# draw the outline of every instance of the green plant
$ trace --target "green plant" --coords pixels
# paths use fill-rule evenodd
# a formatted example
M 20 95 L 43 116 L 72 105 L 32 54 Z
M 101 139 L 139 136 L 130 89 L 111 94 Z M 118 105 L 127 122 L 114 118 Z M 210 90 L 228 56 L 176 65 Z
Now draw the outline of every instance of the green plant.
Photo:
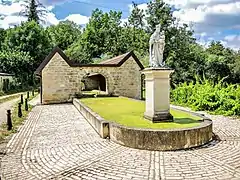
M 207 111 L 212 112 L 216 114 L 229 115 L 240 115 L 240 88 L 238 84 L 234 85 L 225 83 L 223 81 L 224 79 L 221 80 L 216 84 L 209 80 L 205 79 L 202 80 L 198 79 L 196 83 L 190 82 L 192 83 L 185 83 L 179 84 L 176 88 L 171 91 L 171 100 L 174 104 L 186 106 L 190 107 L 194 110 L 202 111 Z

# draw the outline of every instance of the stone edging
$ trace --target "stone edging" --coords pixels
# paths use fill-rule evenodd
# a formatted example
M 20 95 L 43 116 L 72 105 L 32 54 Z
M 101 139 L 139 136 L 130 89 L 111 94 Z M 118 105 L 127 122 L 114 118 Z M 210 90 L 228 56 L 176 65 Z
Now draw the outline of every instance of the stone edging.
M 100 136 L 100 137 L 105 138 L 109 137 L 109 122 L 104 119 L 96 113 L 94 112 L 89 108 L 79 101 L 78 99 L 74 98 L 73 100 L 73 104 L 81 113 L 85 118 L 91 125 Z
M 212 140 L 212 121 L 204 116 L 202 116 L 196 113 L 191 113 L 193 114 L 202 117 L 203 119 L 200 126 L 190 128 L 178 129 L 161 129 L 163 130 L 155 129 L 147 129 L 126 127 L 113 122 L 109 122 L 105 120 L 100 116 L 82 103 L 78 99 L 74 99 L 73 103 L 75 106 L 82 114 L 102 138 L 109 137 L 112 141 L 125 146 L 139 149 L 154 150 L 176 150 L 190 148 L 202 145 Z

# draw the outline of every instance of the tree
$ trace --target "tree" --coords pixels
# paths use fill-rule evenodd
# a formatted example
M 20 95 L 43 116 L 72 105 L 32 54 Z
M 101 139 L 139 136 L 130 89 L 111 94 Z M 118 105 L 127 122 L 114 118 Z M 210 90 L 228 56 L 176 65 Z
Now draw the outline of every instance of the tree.
M 32 59 L 28 53 L 15 51 L 16 50 L 11 51 L 7 51 L 5 50 L 0 52 L 0 71 L 9 73 L 14 74 L 14 75 L 19 81 L 23 85 L 29 84 L 28 83 L 28 79 L 30 72 L 31 74 L 29 67 L 31 67 L 33 62 Z
M 137 4 L 133 2 L 133 8 L 130 15 L 128 19 L 128 25 L 130 26 L 126 26 L 124 29 L 125 33 L 124 35 L 125 37 L 125 41 L 127 40 L 129 43 L 129 45 L 127 49 L 138 51 L 141 54 L 146 54 L 146 51 L 148 51 L 148 48 L 149 34 L 146 33 L 144 28 L 145 24 L 145 15 L 143 10 L 138 8 L 138 6 Z
M 32 22 L 26 22 L 21 24 L 21 25 L 14 28 L 8 30 L 6 36 L 3 47 L 8 51 L 15 51 L 28 53 L 31 57 L 33 61 L 29 67 L 31 73 L 29 74 L 33 77 L 33 73 L 53 47 L 46 32 L 43 27 L 38 24 L 34 21 L 30 21 Z
M 5 38 L 6 32 L 4 29 L 0 28 L 0 50 L 1 52 L 1 48 Z
M 47 32 L 48 32 L 52 42 L 53 42 L 54 46 L 57 46 L 63 50 L 65 50 L 77 40 L 81 35 L 81 28 L 76 23 L 69 21 L 62 21 L 57 25 L 53 25 L 47 28 Z
M 103 11 L 97 9 L 94 10 L 88 23 L 80 39 L 76 42 L 69 48 L 66 51 L 67 55 L 72 59 L 78 59 L 78 61 L 88 63 L 92 62 L 92 58 L 97 58 L 101 57 L 101 55 L 109 52 L 113 55 L 117 55 L 126 52 L 126 49 L 123 48 L 120 36 L 121 36 L 121 12 L 111 11 L 108 13 L 103 13 Z
M 24 0 L 22 6 L 24 6 L 24 10 L 19 13 L 21 14 L 19 15 L 24 16 L 28 18 L 28 21 L 34 21 L 38 23 L 39 23 L 41 17 L 44 17 L 47 12 L 47 11 L 43 5 L 44 4 L 42 4 L 37 0 Z
M 157 24 L 161 24 L 163 30 L 167 31 L 168 28 L 172 25 L 175 20 L 174 16 L 173 18 L 171 7 L 167 4 L 162 1 L 164 0 L 153 0 L 148 3 L 146 13 L 146 18 L 148 25 L 148 31 L 152 34 L 155 30 Z
M 129 24 L 133 26 L 135 28 L 140 28 L 140 29 L 144 27 L 145 23 L 144 24 L 145 13 L 144 15 L 144 10 L 138 8 L 138 4 L 137 4 L 133 2 L 132 1 L 133 5 L 132 3 L 133 8 L 130 15 L 128 19 Z

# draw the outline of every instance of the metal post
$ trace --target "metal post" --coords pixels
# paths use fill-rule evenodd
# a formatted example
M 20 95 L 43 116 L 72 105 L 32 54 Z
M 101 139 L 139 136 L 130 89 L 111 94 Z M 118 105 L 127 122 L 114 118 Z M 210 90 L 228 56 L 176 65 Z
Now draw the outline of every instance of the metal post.
M 34 96 L 34 90 L 32 90 L 32 96 Z
M 28 111 L 28 99 L 26 97 L 25 102 L 25 111 Z
M 29 92 L 27 92 L 27 98 L 29 98 Z
M 21 104 L 23 104 L 23 94 L 21 94 Z
M 21 119 L 22 115 L 21 104 L 20 102 L 18 105 L 18 117 L 20 117 Z
M 12 128 L 12 124 L 11 115 L 11 110 L 7 110 L 7 129 L 9 132 Z

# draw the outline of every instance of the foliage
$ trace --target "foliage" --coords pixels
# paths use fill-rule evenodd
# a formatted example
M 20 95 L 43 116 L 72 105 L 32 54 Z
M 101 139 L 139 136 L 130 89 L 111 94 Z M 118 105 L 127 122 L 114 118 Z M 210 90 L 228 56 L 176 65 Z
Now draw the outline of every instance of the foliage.
M 0 51 L 2 48 L 2 44 L 3 44 L 6 33 L 6 31 L 4 29 L 0 28 Z
M 206 79 L 202 81 L 198 80 L 196 83 L 190 82 L 192 83 L 183 83 L 177 86 L 171 93 L 171 99 L 174 104 L 188 106 L 195 110 L 202 111 L 210 111 L 217 114 L 232 115 L 240 115 L 240 89 L 239 85 L 228 84 L 223 82 L 224 79 L 215 84 L 211 81 Z
M 102 13 L 104 12 L 96 8 L 93 12 L 88 24 L 87 24 L 85 29 L 80 39 L 69 48 L 66 52 L 71 59 L 75 59 L 81 62 L 91 62 L 93 58 L 99 58 L 103 54 L 109 52 L 117 56 L 119 53 L 125 53 L 125 49 L 121 49 L 122 46 L 118 45 L 122 42 L 120 40 L 121 30 L 120 24 L 121 22 L 121 12 L 111 11 L 108 13 Z
M 153 0 L 148 3 L 146 13 L 146 18 L 148 25 L 148 30 L 151 34 L 152 33 L 155 31 L 156 25 L 161 24 L 163 30 L 167 31 L 168 29 L 173 23 L 175 19 L 172 14 L 172 12 L 171 7 L 162 0 Z
M 63 50 L 65 50 L 71 45 L 75 42 L 75 40 L 79 38 L 81 35 L 81 28 L 76 23 L 69 21 L 62 21 L 57 25 L 53 25 L 47 28 L 47 33 L 48 31 L 51 40 L 54 46 L 57 46 Z
M 24 85 L 24 84 L 26 85 L 28 81 L 29 76 L 27 75 L 31 74 L 30 68 L 28 67 L 31 67 L 33 62 L 31 57 L 28 53 L 16 51 L 12 51 L 8 50 L 9 51 L 1 51 L 0 54 L 0 70 L 1 72 L 5 72 L 13 74 L 18 80 L 20 82 Z
M 152 123 L 148 120 L 144 119 L 143 116 L 145 109 L 145 102 L 141 101 L 132 100 L 128 98 L 119 97 L 107 98 L 84 98 L 80 100 L 94 111 L 107 120 L 116 122 L 122 125 L 132 127 L 145 128 L 158 129 L 179 128 L 183 128 L 197 126 L 200 124 L 197 120 L 201 119 L 188 113 L 173 109 L 171 109 L 171 113 L 174 117 L 174 122 L 162 123 Z M 111 109 L 111 111 L 108 110 Z
M 27 77 L 31 76 L 29 79 L 30 86 L 34 84 L 33 79 L 33 74 L 34 72 L 46 56 L 50 51 L 52 47 L 52 44 L 51 44 L 46 32 L 45 29 L 34 21 L 30 21 L 32 22 L 26 22 L 21 24 L 21 25 L 11 29 L 8 29 L 7 32 L 4 43 L 4 47 L 5 51 L 10 52 L 12 51 L 20 53 L 23 52 L 24 54 L 22 58 L 20 59 L 25 59 L 22 63 L 23 67 L 19 66 L 18 67 L 20 69 L 24 71 L 20 71 L 25 77 L 25 73 Z M 18 71 L 13 69 L 17 66 L 12 66 L 10 72 L 12 72 L 16 74 L 18 74 L 13 71 Z M 26 52 L 31 57 L 30 59 L 25 56 Z M 9 62 L 7 63 L 11 64 L 11 57 L 9 57 Z M 10 67 L 5 67 L 5 69 L 9 71 Z M 32 61 L 28 61 L 27 59 L 31 60 Z M 12 63 L 15 64 L 15 62 Z M 16 61 L 18 60 L 13 60 Z M 25 70 L 22 69 L 24 68 Z

